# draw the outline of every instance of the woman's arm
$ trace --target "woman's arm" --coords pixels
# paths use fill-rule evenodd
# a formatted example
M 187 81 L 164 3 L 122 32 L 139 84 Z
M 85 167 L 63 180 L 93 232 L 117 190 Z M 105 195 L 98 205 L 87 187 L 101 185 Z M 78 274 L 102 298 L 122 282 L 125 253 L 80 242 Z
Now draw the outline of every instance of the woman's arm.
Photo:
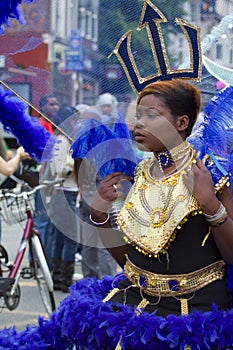
M 225 188 L 221 194 L 219 195 L 219 199 L 223 204 L 225 206 L 228 216 L 228 217 L 224 223 L 225 224 L 219 225 L 221 226 L 212 227 L 212 231 L 214 236 L 215 241 L 221 253 L 224 258 L 229 264 L 233 265 L 233 192 L 232 188 Z
M 212 233 L 214 237 L 216 244 L 224 259 L 229 263 L 233 265 L 233 190 L 230 188 L 224 188 L 221 194 L 217 196 L 214 191 L 214 186 L 211 175 L 207 168 L 205 166 L 202 161 L 198 161 L 193 164 L 191 169 L 184 177 L 185 180 L 189 188 L 198 201 L 204 214 L 211 216 L 215 215 L 218 211 L 220 207 L 220 202 L 225 206 L 227 214 L 228 215 L 225 221 L 224 216 L 221 225 L 216 225 L 212 224 Z
M 15 156 L 13 156 L 10 160 L 6 161 L 1 157 L 0 158 L 0 173 L 1 173 L 6 176 L 10 176 L 15 172 L 18 167 L 21 160 L 24 159 L 29 158 L 29 154 L 24 151 L 23 147 L 19 147 L 16 152 Z
M 116 185 L 120 180 L 129 178 L 119 172 L 117 172 L 107 176 L 103 181 L 101 181 L 94 196 L 90 209 L 90 217 L 91 221 L 95 223 L 101 240 L 105 246 L 109 251 L 113 257 L 122 268 L 125 263 L 125 256 L 128 252 L 128 246 L 123 239 L 119 231 L 112 229 L 110 223 L 108 212 L 112 202 L 119 196 L 116 190 L 113 185 Z
M 122 178 L 126 178 L 122 173 L 118 172 L 119 173 L 114 173 L 108 176 L 98 184 L 98 187 L 94 186 L 93 193 L 92 202 L 88 203 L 92 222 L 96 227 L 100 238 L 102 242 L 120 266 L 123 267 L 125 263 L 125 255 L 128 251 L 128 247 L 122 237 L 119 231 L 111 229 L 110 221 L 108 215 L 108 210 L 110 207 L 112 202 L 116 199 L 118 195 L 116 191 L 113 186 L 113 184 L 117 184 Z M 89 165 L 87 161 L 80 158 L 76 158 L 74 167 L 76 183 L 77 183 L 80 191 L 81 197 L 85 199 L 85 188 L 84 184 L 88 183 L 88 173 Z

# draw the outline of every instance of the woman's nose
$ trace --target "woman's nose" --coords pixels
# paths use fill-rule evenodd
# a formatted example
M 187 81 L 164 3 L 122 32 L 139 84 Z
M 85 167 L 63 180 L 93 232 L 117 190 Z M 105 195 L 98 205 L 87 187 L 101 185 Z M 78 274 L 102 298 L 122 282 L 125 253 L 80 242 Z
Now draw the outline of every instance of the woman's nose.
M 138 128 L 144 128 L 145 126 L 145 124 L 143 118 L 140 118 L 140 119 L 136 121 L 135 127 Z

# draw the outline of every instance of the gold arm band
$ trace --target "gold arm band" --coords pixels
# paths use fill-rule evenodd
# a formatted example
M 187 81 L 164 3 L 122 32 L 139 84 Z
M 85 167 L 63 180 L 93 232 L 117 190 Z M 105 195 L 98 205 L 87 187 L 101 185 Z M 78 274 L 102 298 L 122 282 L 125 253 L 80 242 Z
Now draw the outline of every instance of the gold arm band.
M 217 261 L 201 269 L 186 274 L 166 275 L 153 273 L 140 268 L 133 264 L 128 258 L 124 267 L 124 272 L 126 276 L 133 284 L 142 289 L 145 293 L 149 295 L 158 297 L 159 296 L 164 297 L 179 296 L 195 292 L 196 290 L 200 289 L 213 282 L 224 277 L 225 273 L 225 263 L 223 260 Z

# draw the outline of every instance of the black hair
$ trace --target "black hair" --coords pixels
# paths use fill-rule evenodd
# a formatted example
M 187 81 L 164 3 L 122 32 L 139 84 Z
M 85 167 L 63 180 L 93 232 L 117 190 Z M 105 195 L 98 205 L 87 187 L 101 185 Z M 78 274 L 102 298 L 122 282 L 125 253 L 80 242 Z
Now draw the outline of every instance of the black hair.
M 147 85 L 141 92 L 138 97 L 137 104 L 139 103 L 143 96 L 150 94 L 160 97 L 169 108 L 174 118 L 176 118 L 183 115 L 187 115 L 189 118 L 189 124 L 186 130 L 186 136 L 189 136 L 196 121 L 201 108 L 201 97 L 200 90 L 195 86 L 183 80 L 170 80 L 168 81 L 160 81 L 153 83 Z

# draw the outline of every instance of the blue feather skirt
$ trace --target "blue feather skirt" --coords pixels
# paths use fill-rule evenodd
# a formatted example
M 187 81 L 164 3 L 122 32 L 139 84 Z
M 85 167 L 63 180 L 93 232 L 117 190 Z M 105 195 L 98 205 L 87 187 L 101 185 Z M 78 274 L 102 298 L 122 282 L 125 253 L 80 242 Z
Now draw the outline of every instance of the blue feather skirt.
M 197 349 L 203 350 L 208 349 L 233 349 L 233 309 L 228 311 L 219 311 L 216 307 L 210 312 L 196 312 L 183 316 L 170 315 L 165 318 L 144 312 L 137 316 L 134 308 L 124 305 L 118 305 L 118 312 L 113 312 L 111 302 L 101 302 L 111 289 L 115 277 L 106 276 L 101 280 L 87 278 L 77 282 L 70 288 L 70 293 L 61 303 L 57 310 L 46 320 L 41 317 L 38 320 L 38 326 L 34 327 L 29 326 L 23 331 L 17 332 L 15 327 L 4 329 L 0 332 L 0 349 L 16 349 L 24 350 L 28 349 L 59 350 L 77 349 L 100 350 L 114 350 L 121 338 L 121 349 L 134 350 L 171 349 L 180 350 L 189 345 L 192 350 Z

